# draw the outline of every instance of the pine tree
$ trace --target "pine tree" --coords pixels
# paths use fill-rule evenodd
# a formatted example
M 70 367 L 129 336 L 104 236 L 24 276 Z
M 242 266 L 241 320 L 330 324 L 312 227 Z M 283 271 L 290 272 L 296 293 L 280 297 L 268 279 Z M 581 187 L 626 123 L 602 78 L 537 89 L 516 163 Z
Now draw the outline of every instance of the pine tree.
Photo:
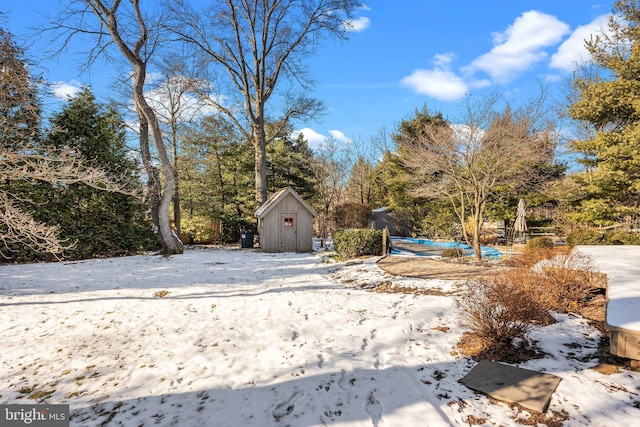
M 76 244 L 66 252 L 68 257 L 75 258 L 86 258 L 100 256 L 116 256 L 130 254 L 156 247 L 156 240 L 152 232 L 152 226 L 145 214 L 146 207 L 138 198 L 126 194 L 105 192 L 81 183 L 76 183 L 69 185 L 48 185 L 42 190 L 50 200 L 39 209 L 36 216 L 42 220 L 60 226 L 60 236 Z M 132 191 L 140 185 L 136 160 L 130 154 L 126 146 L 124 122 L 117 111 L 112 107 L 99 104 L 89 89 L 85 88 L 68 102 L 61 111 L 53 116 L 50 123 L 61 131 L 50 134 L 43 142 L 44 146 L 55 149 L 67 148 L 85 158 L 92 167 L 102 169 L 126 178 Z
M 5 149 L 18 150 L 38 137 L 39 131 L 41 110 L 38 95 L 37 87 L 30 74 L 24 52 L 14 41 L 11 34 L 0 27 L 0 148 Z
M 607 225 L 621 220 L 625 217 L 634 217 L 640 213 L 640 105 L 637 101 L 640 97 L 640 0 L 619 0 L 614 5 L 614 13 L 609 24 L 610 33 L 597 35 L 587 42 L 587 47 L 599 72 L 595 74 L 578 75 L 573 82 L 575 100 L 569 107 L 569 115 L 574 119 L 588 124 L 592 130 L 591 135 L 573 143 L 576 151 L 583 154 L 584 171 L 575 175 L 574 179 L 580 184 L 586 196 L 580 201 L 577 212 L 571 216 L 578 222 L 599 225 Z
M 272 194 L 286 187 L 291 187 L 306 201 L 311 202 L 315 195 L 315 184 L 312 171 L 313 154 L 302 134 L 295 138 L 291 137 L 292 126 L 283 126 L 279 134 L 272 137 L 272 141 L 267 147 L 267 171 L 268 193 Z

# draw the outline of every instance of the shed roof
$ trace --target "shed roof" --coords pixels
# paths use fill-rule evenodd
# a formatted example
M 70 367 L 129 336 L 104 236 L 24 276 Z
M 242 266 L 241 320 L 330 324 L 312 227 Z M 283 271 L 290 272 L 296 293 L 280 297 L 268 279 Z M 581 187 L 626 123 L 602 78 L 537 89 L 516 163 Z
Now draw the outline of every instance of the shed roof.
M 384 212 L 392 210 L 391 209 L 387 207 L 380 207 L 382 208 L 373 209 L 372 212 L 375 213 L 379 213 Z
M 383 213 L 392 212 L 392 211 L 390 208 L 386 207 L 382 207 L 380 208 L 374 209 L 372 210 L 370 215 L 370 219 L 374 221 L 378 218 L 379 215 Z
M 291 187 L 287 187 L 280 190 L 272 195 L 255 213 L 255 216 L 261 219 L 265 217 L 267 213 L 283 199 L 290 194 L 299 201 L 301 205 L 305 207 L 312 215 L 314 218 L 317 214 Z

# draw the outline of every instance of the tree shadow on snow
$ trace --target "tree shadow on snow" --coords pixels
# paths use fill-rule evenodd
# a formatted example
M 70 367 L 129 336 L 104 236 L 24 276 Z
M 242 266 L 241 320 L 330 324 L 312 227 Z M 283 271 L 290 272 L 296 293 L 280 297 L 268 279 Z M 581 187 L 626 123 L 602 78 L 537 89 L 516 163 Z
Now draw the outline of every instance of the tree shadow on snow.
M 350 371 L 341 370 L 317 375 L 305 375 L 303 370 L 292 373 L 292 378 L 286 381 L 263 385 L 244 384 L 238 387 L 219 388 L 147 396 L 133 399 L 105 401 L 88 406 L 77 406 L 71 400 L 71 425 L 149 425 L 167 425 L 232 427 L 297 426 L 301 427 L 337 424 L 351 422 L 362 422 L 366 425 L 400 425 L 393 422 L 409 423 L 404 425 L 453 425 L 441 408 L 451 400 L 451 389 L 446 385 L 441 388 L 438 380 L 447 375 L 447 363 L 438 364 L 408 367 L 390 367 L 383 369 L 357 369 Z M 457 389 L 456 395 L 463 394 L 472 399 L 473 392 L 458 384 L 456 379 L 448 379 Z M 140 389 L 153 389 L 153 384 L 142 384 Z M 182 378 L 179 382 L 183 384 L 190 379 Z M 455 363 L 466 363 L 462 360 Z

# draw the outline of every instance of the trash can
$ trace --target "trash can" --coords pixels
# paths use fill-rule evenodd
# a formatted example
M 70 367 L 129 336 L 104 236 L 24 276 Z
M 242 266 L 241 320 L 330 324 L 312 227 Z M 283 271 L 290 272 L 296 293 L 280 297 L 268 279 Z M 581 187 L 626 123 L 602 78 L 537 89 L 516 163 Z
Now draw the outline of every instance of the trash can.
M 241 248 L 253 248 L 254 244 L 254 235 L 252 230 L 243 230 L 241 234 Z

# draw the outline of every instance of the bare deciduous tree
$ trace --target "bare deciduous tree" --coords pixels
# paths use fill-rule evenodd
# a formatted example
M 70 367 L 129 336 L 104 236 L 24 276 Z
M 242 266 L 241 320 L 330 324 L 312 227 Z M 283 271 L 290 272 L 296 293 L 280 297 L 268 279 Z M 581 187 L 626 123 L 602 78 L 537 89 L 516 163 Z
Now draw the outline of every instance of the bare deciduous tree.
M 481 259 L 480 241 L 486 205 L 500 195 L 498 191 L 516 185 L 519 180 L 526 180 L 535 165 L 539 162 L 549 161 L 553 157 L 554 133 L 544 114 L 544 92 L 539 98 L 518 109 L 505 108 L 502 112 L 497 112 L 498 94 L 469 96 L 465 100 L 463 118 L 458 124 L 440 123 L 426 124 L 417 140 L 405 139 L 397 141 L 402 152 L 404 162 L 414 173 L 414 194 L 428 198 L 443 197 L 449 199 L 463 228 L 467 225 L 469 218 L 473 223 L 471 240 L 464 232 L 464 237 L 473 248 L 475 259 Z
M 171 26 L 181 40 L 192 45 L 202 54 L 209 65 L 211 73 L 208 79 L 218 85 L 214 91 L 220 96 L 210 97 L 210 103 L 230 118 L 248 141 L 252 141 L 255 152 L 255 177 L 256 205 L 261 206 L 267 199 L 266 147 L 269 142 L 265 126 L 266 122 L 275 122 L 274 114 L 267 111 L 267 103 L 276 93 L 276 88 L 287 82 L 291 84 L 289 90 L 280 91 L 278 99 L 283 110 L 277 121 L 286 127 L 293 118 L 312 117 L 320 113 L 324 108 L 321 102 L 303 95 L 312 85 L 305 61 L 313 52 L 323 36 L 331 35 L 340 38 L 346 38 L 350 29 L 348 21 L 362 1 L 354 0 L 218 0 L 207 10 L 194 10 L 183 0 L 171 1 L 173 11 L 169 14 L 176 20 Z M 301 90 L 296 91 L 290 88 L 295 85 Z
M 189 76 L 194 73 L 186 67 L 190 62 L 187 54 L 178 55 L 174 53 L 164 58 L 158 66 L 162 77 L 152 85 L 146 96 L 149 98 L 149 103 L 156 112 L 159 121 L 166 129 L 165 133 L 168 146 L 170 147 L 172 164 L 176 179 L 175 189 L 173 199 L 173 218 L 177 235 L 181 237 L 181 210 L 179 164 L 180 139 L 179 131 L 182 124 L 189 123 L 203 110 L 203 104 L 199 102 L 197 94 L 203 83 L 196 78 Z
M 349 164 L 350 171 L 350 175 L 343 202 L 351 202 L 366 205 L 379 202 L 379 194 L 376 194 L 376 190 L 374 182 L 376 173 L 375 169 L 383 155 L 385 149 L 386 139 L 385 129 L 380 129 L 378 133 L 366 139 L 358 138 L 347 143 L 345 150 Z
M 157 116 L 154 110 L 149 104 L 144 93 L 148 64 L 157 47 L 158 39 L 153 30 L 159 27 L 158 21 L 145 15 L 139 0 L 68 0 L 67 7 L 59 18 L 54 21 L 54 27 L 67 43 L 75 35 L 81 34 L 94 37 L 95 43 L 88 55 L 88 63 L 93 62 L 100 54 L 109 54 L 113 46 L 132 68 L 132 95 L 140 122 L 140 145 L 143 163 L 148 175 L 152 214 L 164 255 L 183 253 L 183 244 L 170 227 L 169 209 L 177 184 L 177 179 L 169 158 Z M 153 162 L 149 142 L 151 133 L 160 166 L 160 175 Z
M 320 237 L 324 239 L 328 238 L 328 232 L 331 227 L 328 223 L 331 211 L 340 201 L 345 188 L 348 170 L 347 161 L 344 154 L 339 148 L 339 146 L 335 139 L 330 138 L 320 148 L 315 151 L 313 166 L 311 172 L 315 180 L 317 206 L 319 206 L 319 218 L 317 219 L 320 230 Z

